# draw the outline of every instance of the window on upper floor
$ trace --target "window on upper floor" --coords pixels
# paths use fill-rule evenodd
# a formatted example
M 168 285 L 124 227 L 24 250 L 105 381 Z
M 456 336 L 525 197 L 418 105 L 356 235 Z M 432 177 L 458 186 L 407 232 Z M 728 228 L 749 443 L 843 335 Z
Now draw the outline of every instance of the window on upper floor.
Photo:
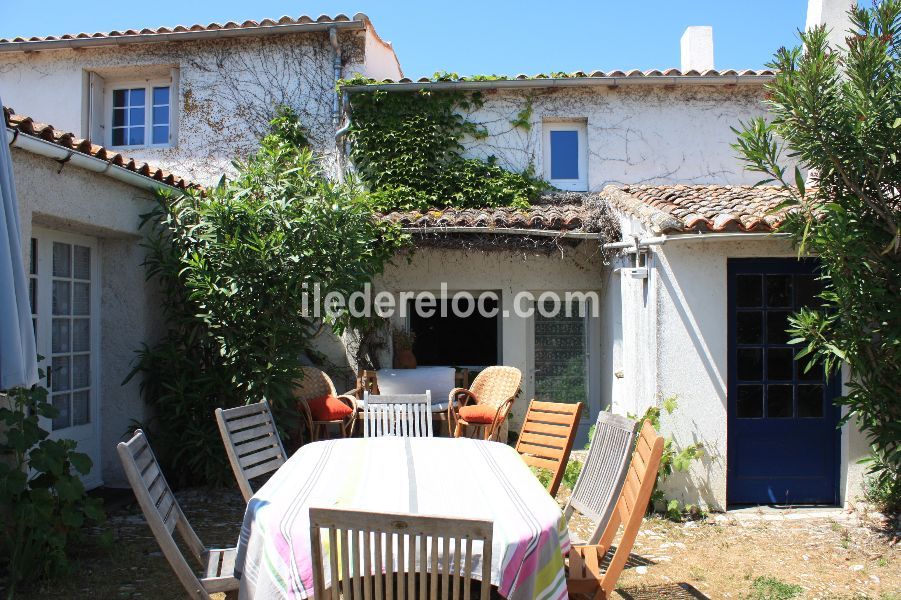
M 177 103 L 177 69 L 157 68 L 148 72 L 144 77 L 136 78 L 133 74 L 124 76 L 118 73 L 87 72 L 87 98 L 84 127 L 89 137 L 96 143 L 119 149 L 140 148 L 171 147 L 176 145 Z
M 545 121 L 543 125 L 543 135 L 544 173 L 545 177 L 553 186 L 563 190 L 574 191 L 587 191 L 588 186 L 587 167 L 587 144 L 586 125 L 585 121 Z
M 112 90 L 111 111 L 111 147 L 131 146 L 157 146 L 170 144 L 170 87 L 166 85 L 147 85 L 139 87 L 117 87 Z

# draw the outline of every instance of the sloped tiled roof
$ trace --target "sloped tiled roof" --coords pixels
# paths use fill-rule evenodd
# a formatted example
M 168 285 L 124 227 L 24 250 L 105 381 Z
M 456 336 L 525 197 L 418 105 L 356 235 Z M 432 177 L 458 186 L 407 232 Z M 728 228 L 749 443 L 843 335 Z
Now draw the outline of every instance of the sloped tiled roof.
M 557 231 L 561 232 L 574 231 L 590 233 L 602 231 L 606 211 L 599 194 L 585 193 L 560 192 L 543 195 L 526 210 L 508 207 L 476 209 L 472 208 L 445 208 L 426 211 L 394 212 L 383 215 L 383 219 L 400 224 L 404 227 L 435 231 L 448 228 L 485 228 L 496 229 L 499 233 L 506 229 Z
M 774 210 L 791 197 L 788 191 L 779 187 L 769 186 L 689 185 L 640 185 L 620 187 L 609 185 L 602 192 L 603 197 L 612 207 L 637 218 L 659 233 L 678 232 L 773 232 L 785 217 L 785 210 L 773 215 Z
M 372 87 L 382 89 L 405 89 L 420 87 L 484 87 L 488 88 L 507 82 L 518 82 L 524 85 L 577 85 L 600 81 L 609 82 L 613 80 L 625 83 L 640 80 L 644 82 L 677 83 L 681 80 L 688 81 L 707 80 L 711 83 L 719 83 L 740 81 L 765 83 L 775 76 L 775 70 L 708 70 L 702 71 L 690 70 L 684 72 L 675 68 L 670 69 L 593 71 L 588 71 L 541 73 L 532 75 L 520 74 L 513 76 L 502 75 L 463 77 L 452 74 L 420 78 L 415 80 L 408 78 L 393 80 L 358 79 L 345 83 L 344 89 L 348 91 L 360 91 Z
M 301 31 L 305 29 L 315 30 L 323 26 L 340 25 L 364 28 L 369 20 L 365 14 L 357 13 L 351 18 L 341 13 L 333 17 L 324 15 L 315 18 L 304 15 L 297 17 L 284 16 L 278 19 L 248 20 L 240 23 L 232 21 L 222 24 L 218 23 L 183 25 L 104 32 L 67 34 L 57 36 L 33 37 L 18 37 L 11 39 L 0 38 L 0 51 L 22 51 L 42 48 L 63 47 L 74 47 L 82 45 L 109 45 L 123 43 L 149 42 L 182 39 L 207 35 L 220 31 L 225 31 L 235 36 L 274 33 L 281 31 Z
M 184 178 L 144 162 L 136 161 L 118 152 L 93 143 L 88 140 L 76 136 L 72 133 L 61 131 L 48 124 L 37 122 L 31 118 L 23 115 L 15 114 L 11 108 L 3 107 L 4 120 L 6 127 L 10 128 L 18 135 L 22 134 L 34 137 L 56 145 L 109 163 L 113 165 L 133 172 L 168 186 L 179 189 L 196 188 L 201 188 L 201 186 Z

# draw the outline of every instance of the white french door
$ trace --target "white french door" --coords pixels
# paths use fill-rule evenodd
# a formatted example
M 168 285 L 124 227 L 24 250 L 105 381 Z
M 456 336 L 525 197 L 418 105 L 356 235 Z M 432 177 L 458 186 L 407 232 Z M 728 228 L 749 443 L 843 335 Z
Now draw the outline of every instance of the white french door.
M 35 228 L 31 242 L 30 291 L 38 354 L 43 357 L 41 365 L 46 374 L 45 385 L 49 392 L 49 399 L 59 414 L 41 425 L 51 432 L 51 439 L 70 439 L 77 442 L 77 450 L 88 455 L 93 461 L 92 471 L 81 478 L 89 489 L 101 485 L 100 452 L 99 353 L 99 266 L 96 238 Z

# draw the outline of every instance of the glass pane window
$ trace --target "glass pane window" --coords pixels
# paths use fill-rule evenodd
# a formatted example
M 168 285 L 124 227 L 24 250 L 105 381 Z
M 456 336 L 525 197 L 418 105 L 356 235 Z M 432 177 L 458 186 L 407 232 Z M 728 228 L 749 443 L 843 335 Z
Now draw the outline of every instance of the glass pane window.
M 72 395 L 72 420 L 74 426 L 83 425 L 90 423 L 90 392 L 86 390 L 77 392 Z
M 74 276 L 76 279 L 89 280 L 91 279 L 90 272 L 91 259 L 90 252 L 90 248 L 84 246 L 74 245 Z
M 144 88 L 116 89 L 113 94 L 112 146 L 139 145 L 144 145 L 146 118 L 146 92 Z
M 534 341 L 535 395 L 536 400 L 555 402 L 586 402 L 588 392 L 587 337 L 586 318 L 577 304 L 572 303 L 567 311 L 565 305 L 553 316 L 555 309 L 553 303 L 546 303 L 543 311 L 537 310 L 534 316 Z
M 69 427 L 70 423 L 70 394 L 54 394 L 52 398 L 52 404 L 58 413 L 52 420 L 52 428 L 54 431 Z
M 53 245 L 53 277 L 69 277 L 71 273 L 71 246 L 67 244 L 55 242 Z
M 551 172 L 551 179 L 579 179 L 579 132 L 570 130 L 552 130 L 550 134 Z
M 152 144 L 166 144 L 169 140 L 170 110 L 170 89 L 167 85 L 163 87 L 154 87 L 152 91 L 153 100 L 152 115 Z

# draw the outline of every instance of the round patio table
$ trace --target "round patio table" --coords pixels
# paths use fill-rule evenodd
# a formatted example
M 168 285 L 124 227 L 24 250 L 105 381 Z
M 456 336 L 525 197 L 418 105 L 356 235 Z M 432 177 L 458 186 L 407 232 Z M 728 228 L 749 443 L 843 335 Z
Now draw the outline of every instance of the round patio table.
M 327 440 L 308 444 L 295 453 L 252 498 L 247 507 L 238 545 L 235 570 L 240 582 L 240 599 L 266 600 L 308 598 L 313 596 L 312 564 L 309 531 L 309 510 L 310 506 L 348 508 L 361 510 L 486 519 L 494 521 L 491 582 L 503 597 L 513 599 L 566 598 L 563 555 L 571 547 L 567 528 L 557 501 L 550 497 L 513 448 L 501 443 L 473 439 L 380 437 Z M 479 577 L 474 567 L 472 576 Z

